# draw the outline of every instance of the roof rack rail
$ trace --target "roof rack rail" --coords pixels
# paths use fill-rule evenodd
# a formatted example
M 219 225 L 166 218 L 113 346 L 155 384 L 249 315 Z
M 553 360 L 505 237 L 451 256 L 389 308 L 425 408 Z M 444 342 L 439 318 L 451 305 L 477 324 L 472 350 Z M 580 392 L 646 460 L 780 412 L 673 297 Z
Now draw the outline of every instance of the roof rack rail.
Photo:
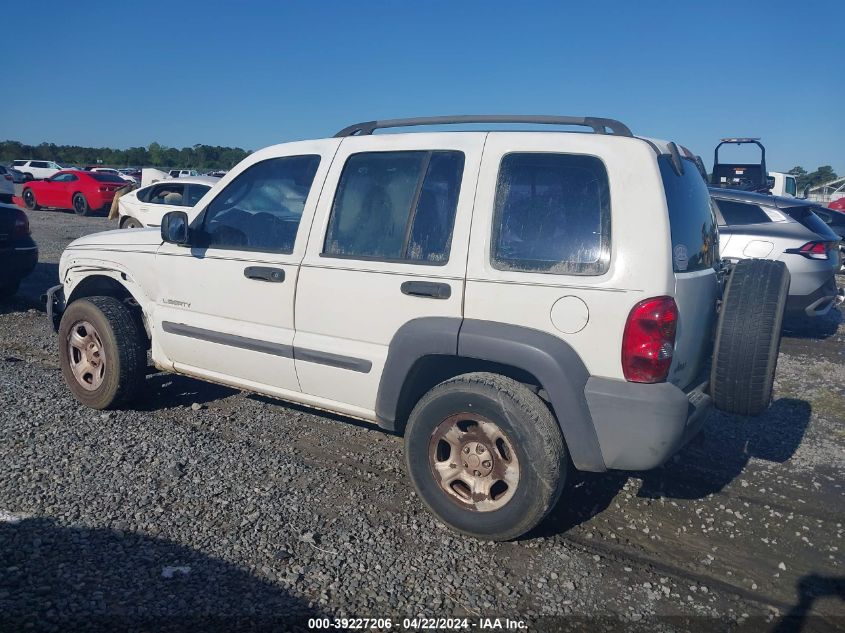
M 500 123 L 527 124 L 569 125 L 591 127 L 595 133 L 606 134 L 609 128 L 615 135 L 633 137 L 632 132 L 626 125 L 614 119 L 593 117 L 582 117 L 543 115 L 458 115 L 456 116 L 442 116 L 396 119 L 364 122 L 349 126 L 339 131 L 334 137 L 343 137 L 359 135 L 370 135 L 377 129 L 431 125 Z

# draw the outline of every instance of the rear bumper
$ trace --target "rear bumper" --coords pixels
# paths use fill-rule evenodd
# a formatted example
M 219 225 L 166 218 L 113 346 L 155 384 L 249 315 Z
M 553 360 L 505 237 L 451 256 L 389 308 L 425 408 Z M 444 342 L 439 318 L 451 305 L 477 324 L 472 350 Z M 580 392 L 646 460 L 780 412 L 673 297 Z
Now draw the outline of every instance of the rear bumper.
M 38 250 L 34 243 L 20 245 L 0 248 L 0 270 L 3 274 L 3 278 L 15 281 L 22 279 L 28 275 L 35 267 L 38 261 Z
M 801 295 L 794 295 L 790 294 L 786 303 L 786 317 L 797 317 L 806 316 L 813 317 L 825 315 L 835 305 L 839 292 L 836 285 L 835 277 L 832 274 L 825 283 L 809 294 Z
M 605 465 L 609 469 L 634 470 L 648 470 L 661 465 L 687 443 L 699 431 L 712 407 L 712 401 L 706 391 L 709 384 L 705 382 L 686 392 L 669 383 L 643 384 L 603 378 L 590 377 L 585 387 L 585 394 Z

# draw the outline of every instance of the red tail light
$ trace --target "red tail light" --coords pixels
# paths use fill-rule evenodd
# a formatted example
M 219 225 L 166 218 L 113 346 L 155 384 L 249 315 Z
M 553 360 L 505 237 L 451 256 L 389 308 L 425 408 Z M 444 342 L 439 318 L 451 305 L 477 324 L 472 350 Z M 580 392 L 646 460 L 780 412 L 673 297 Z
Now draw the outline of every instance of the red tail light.
M 13 233 L 13 238 L 17 239 L 25 237 L 31 234 L 30 224 L 26 215 L 23 211 L 18 211 L 15 218 Z
M 808 258 L 813 259 L 824 260 L 828 259 L 828 252 L 831 246 L 830 242 L 814 241 L 805 244 L 797 250 L 791 249 L 788 252 L 798 253 Z
M 5 174 L 4 176 L 6 180 L 12 181 L 13 179 L 11 175 L 9 174 Z
M 665 381 L 673 358 L 678 311 L 675 301 L 670 297 L 658 297 L 639 302 L 630 311 L 624 331 L 622 346 L 622 364 L 624 377 L 630 382 L 653 383 Z

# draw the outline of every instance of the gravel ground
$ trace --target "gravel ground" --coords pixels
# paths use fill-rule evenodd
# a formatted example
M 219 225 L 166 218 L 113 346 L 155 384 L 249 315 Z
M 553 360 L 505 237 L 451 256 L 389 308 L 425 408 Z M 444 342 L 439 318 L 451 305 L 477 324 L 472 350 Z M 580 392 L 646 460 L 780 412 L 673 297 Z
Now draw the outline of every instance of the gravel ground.
M 809 630 L 841 630 L 845 624 L 845 574 L 842 555 L 845 434 L 845 324 L 838 311 L 819 321 L 796 325 L 783 341 L 772 410 L 756 420 L 713 414 L 704 434 L 665 467 L 645 474 L 573 475 L 559 507 L 535 532 L 516 542 L 493 544 L 460 537 L 435 521 L 415 495 L 403 468 L 401 439 L 357 422 L 186 378 L 150 372 L 146 397 L 129 410 L 101 413 L 81 408 L 69 395 L 58 370 L 55 338 L 37 297 L 55 282 L 59 252 L 74 237 L 112 227 L 108 220 L 41 211 L 29 213 L 42 261 L 16 298 L 0 307 L 0 629 L 189 629 L 285 628 L 306 615 L 372 617 L 449 616 L 523 618 L 537 629 L 632 626 L 647 630 L 771 629 L 802 624 Z

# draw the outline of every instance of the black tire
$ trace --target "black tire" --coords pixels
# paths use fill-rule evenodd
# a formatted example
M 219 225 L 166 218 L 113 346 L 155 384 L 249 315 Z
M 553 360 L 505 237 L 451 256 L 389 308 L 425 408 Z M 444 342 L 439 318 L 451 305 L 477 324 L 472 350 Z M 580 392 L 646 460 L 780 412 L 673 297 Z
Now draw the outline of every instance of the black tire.
M 70 304 L 63 314 L 59 328 L 59 353 L 61 370 L 67 384 L 76 399 L 84 405 L 94 409 L 105 409 L 114 408 L 130 401 L 140 393 L 144 385 L 146 370 L 146 338 L 141 325 L 128 306 L 113 297 L 98 296 L 77 300 Z M 90 323 L 96 331 L 102 343 L 102 354 L 105 366 L 101 384 L 95 389 L 86 389 L 76 377 L 71 367 L 69 344 L 71 334 L 80 322 Z
M 546 404 L 528 387 L 507 377 L 489 373 L 471 373 L 452 378 L 436 386 L 421 398 L 410 415 L 405 434 L 405 453 L 406 465 L 413 485 L 427 507 L 446 524 L 460 532 L 481 539 L 498 541 L 514 539 L 534 528 L 555 505 L 565 484 L 567 468 L 567 453 L 558 424 Z M 478 416 L 495 424 L 507 439 L 515 455 L 519 473 L 518 482 L 503 506 L 483 511 L 466 507 L 442 488 L 430 457 L 436 431 L 449 419 L 458 418 L 458 414 Z M 459 460 L 464 461 L 460 450 L 455 453 Z
M 790 280 L 789 272 L 783 262 L 753 259 L 739 261 L 732 270 L 725 290 L 716 333 L 711 374 L 711 394 L 718 409 L 735 414 L 755 416 L 767 409 L 771 401 L 773 384 L 779 350 L 784 313 Z
M 39 208 L 34 192 L 31 189 L 27 188 L 22 192 L 22 197 L 25 205 L 28 210 L 38 210 Z
M 20 280 L 16 280 L 14 281 L 5 283 L 0 286 L 0 299 L 5 299 L 11 297 L 16 294 L 19 288 L 20 284 Z
M 73 209 L 76 214 L 81 216 L 85 216 L 90 215 L 91 209 L 85 196 L 81 193 L 75 193 L 72 199 Z
M 143 223 L 132 217 L 128 217 L 124 219 L 121 225 L 121 228 L 126 229 L 130 229 L 143 228 Z

